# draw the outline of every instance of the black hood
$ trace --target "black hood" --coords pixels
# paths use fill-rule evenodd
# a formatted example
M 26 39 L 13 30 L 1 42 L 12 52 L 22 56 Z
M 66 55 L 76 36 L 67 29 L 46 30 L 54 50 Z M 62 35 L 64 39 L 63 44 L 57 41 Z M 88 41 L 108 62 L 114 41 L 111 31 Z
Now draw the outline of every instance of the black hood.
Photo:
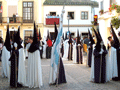
M 11 47 L 10 40 L 9 27 L 9 25 L 7 25 L 7 26 L 6 39 L 4 45 L 8 51 L 11 51 Z
M 117 49 L 118 47 L 119 49 L 119 40 L 116 35 L 112 26 L 111 24 L 111 29 L 114 41 L 113 47 Z
M 80 40 L 79 31 L 78 29 L 77 31 L 77 44 L 81 44 Z
M 30 47 L 28 51 L 32 53 L 36 51 L 37 50 L 39 50 L 39 45 L 37 35 L 36 26 L 34 21 L 34 29 L 33 38 L 33 42 Z
M 89 39 L 90 38 L 91 45 L 95 44 L 95 43 L 91 34 L 88 28 Z
M 40 28 L 39 30 L 39 39 L 41 40 L 42 39 L 40 31 Z

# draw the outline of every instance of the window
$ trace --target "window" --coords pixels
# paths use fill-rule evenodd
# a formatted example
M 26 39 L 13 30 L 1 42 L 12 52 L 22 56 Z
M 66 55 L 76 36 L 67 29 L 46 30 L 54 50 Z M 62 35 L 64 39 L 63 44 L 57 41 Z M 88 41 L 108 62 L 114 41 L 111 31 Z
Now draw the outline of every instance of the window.
M 23 22 L 28 22 L 32 23 L 33 21 L 33 2 L 23 2 Z
M 70 19 L 74 19 L 74 12 L 68 12 L 68 14 L 70 17 Z
M 50 16 L 56 16 L 56 12 L 50 12 Z
M 84 20 L 88 19 L 88 12 L 81 12 L 81 19 L 83 20 L 86 19 Z
M 33 34 L 32 30 L 25 30 L 24 37 L 24 39 L 27 39 L 29 37 L 33 35 Z

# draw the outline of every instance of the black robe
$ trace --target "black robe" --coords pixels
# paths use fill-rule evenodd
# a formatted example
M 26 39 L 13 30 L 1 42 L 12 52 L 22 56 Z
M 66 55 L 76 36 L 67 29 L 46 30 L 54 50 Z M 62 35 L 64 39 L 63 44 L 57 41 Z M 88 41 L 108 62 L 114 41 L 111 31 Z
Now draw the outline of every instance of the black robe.
M 13 51 L 12 50 L 12 54 L 9 60 L 10 62 L 11 60 L 11 68 L 10 81 L 10 86 L 13 87 L 22 87 L 22 85 L 18 83 L 18 68 L 19 60 L 18 62 L 19 55 L 19 51 L 17 50 Z
M 105 57 L 107 53 L 107 52 L 105 49 L 102 55 L 102 57 L 100 53 L 99 55 L 99 53 L 95 48 L 93 55 L 94 53 L 94 82 L 97 83 L 105 83 L 106 81 L 106 58 Z
M 92 58 L 93 46 L 91 44 L 89 49 L 88 56 L 88 66 L 91 67 Z
M 77 63 L 79 64 L 83 64 L 83 59 L 82 48 L 83 48 L 82 44 L 80 44 L 81 46 L 76 45 L 78 46 L 76 46 L 77 52 Z
M 77 45 L 76 47 L 77 53 L 77 64 L 81 63 L 80 62 L 80 53 L 81 55 L 80 50 L 80 46 Z
M 73 51 L 72 47 L 72 43 L 69 43 L 69 47 L 68 54 L 68 60 L 72 60 L 72 49 Z
M 64 54 L 64 49 L 63 42 L 61 48 L 62 58 Z
M 64 67 L 61 57 L 60 59 L 60 63 L 59 70 L 58 81 L 57 80 L 56 78 L 55 84 L 58 82 L 58 84 L 65 83 L 67 83 L 65 74 Z

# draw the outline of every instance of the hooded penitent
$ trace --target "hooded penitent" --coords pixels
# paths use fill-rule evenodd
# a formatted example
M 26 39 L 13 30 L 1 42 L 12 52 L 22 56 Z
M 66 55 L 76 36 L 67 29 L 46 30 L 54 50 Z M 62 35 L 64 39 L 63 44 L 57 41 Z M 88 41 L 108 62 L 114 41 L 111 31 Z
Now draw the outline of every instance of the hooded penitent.
M 54 23 L 55 27 L 55 35 L 54 33 L 55 36 L 53 46 L 55 42 L 58 34 L 58 32 L 57 28 L 56 23 Z
M 9 25 L 7 25 L 7 26 L 6 39 L 4 45 L 8 51 L 11 51 L 10 39 L 9 30 Z
M 69 44 L 73 42 L 71 37 L 71 33 L 69 33 L 69 41 L 68 42 Z
M 88 32 L 90 40 L 90 41 L 92 45 L 95 44 L 95 43 L 91 34 L 88 28 Z
M 37 36 L 35 23 L 34 21 L 34 29 L 33 38 L 33 42 L 30 47 L 28 51 L 29 52 L 33 53 L 34 52 L 37 50 L 39 50 L 39 45 Z
M 42 39 L 40 31 L 40 28 L 39 30 L 39 39 L 41 40 Z
M 77 29 L 77 44 L 81 44 L 80 40 L 79 31 Z
M 117 49 L 118 47 L 119 49 L 119 41 L 113 29 L 112 25 L 111 24 L 111 29 L 114 41 L 113 47 Z
M 93 27 L 94 32 L 96 36 L 97 41 L 96 45 L 96 49 L 99 53 L 101 49 L 101 45 L 100 44 L 102 40 Z
M 18 44 L 17 49 L 23 48 L 20 41 L 21 40 L 20 37 L 20 27 L 18 27 L 18 31 L 16 35 L 16 39 L 15 37 L 16 40 L 17 46 Z
M 64 41 L 64 33 L 62 36 L 62 37 Z

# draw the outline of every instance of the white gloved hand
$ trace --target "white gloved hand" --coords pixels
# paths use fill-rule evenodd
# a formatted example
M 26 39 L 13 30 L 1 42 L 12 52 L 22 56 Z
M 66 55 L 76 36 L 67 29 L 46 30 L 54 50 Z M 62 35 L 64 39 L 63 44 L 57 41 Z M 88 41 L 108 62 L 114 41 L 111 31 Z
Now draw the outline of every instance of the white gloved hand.
M 79 43 L 78 46 L 81 46 Z
M 105 51 L 101 48 L 101 51 L 98 53 L 101 54 Z
M 14 47 L 17 47 L 17 43 L 14 43 Z

